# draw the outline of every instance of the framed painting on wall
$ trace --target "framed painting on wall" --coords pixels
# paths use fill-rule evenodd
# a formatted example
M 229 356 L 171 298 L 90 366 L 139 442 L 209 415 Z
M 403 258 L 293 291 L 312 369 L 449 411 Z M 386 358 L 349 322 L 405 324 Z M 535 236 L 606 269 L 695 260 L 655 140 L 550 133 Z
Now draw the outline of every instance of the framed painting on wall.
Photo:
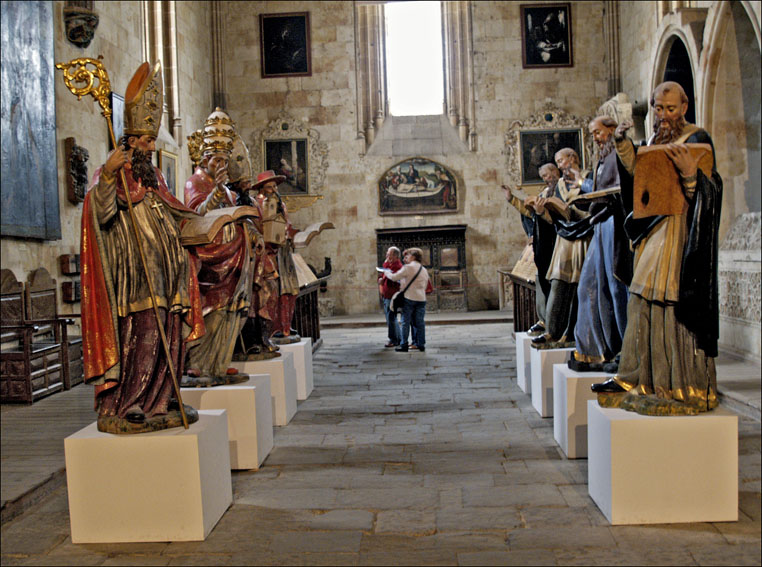
M 311 76 L 311 53 L 309 12 L 299 12 L 297 13 L 267 14 L 260 14 L 261 78 L 299 76 Z
M 168 190 L 182 202 L 184 202 L 184 197 L 178 194 L 177 179 L 177 155 L 161 148 L 158 152 L 158 167 L 161 170 L 167 184 Z
M 555 155 L 558 150 L 569 147 L 575 150 L 580 157 L 580 166 L 585 169 L 585 154 L 583 150 L 582 128 L 571 128 L 569 129 L 537 130 L 523 130 L 519 132 L 520 156 L 519 164 L 520 168 L 522 185 L 544 184 L 539 172 L 540 167 L 547 163 L 555 163 Z
M 560 4 L 545 4 L 521 5 L 522 61 L 524 68 L 572 67 L 573 63 L 571 23 L 571 7 L 569 3 Z
M 264 140 L 264 146 L 263 150 L 265 170 L 272 170 L 278 175 L 283 175 L 287 179 L 278 185 L 278 192 L 283 195 L 298 194 L 308 194 L 308 140 L 300 138 L 290 139 Z
M 393 214 L 397 215 L 431 213 L 456 213 L 458 208 L 457 183 L 455 175 L 442 165 L 428 159 L 415 157 L 407 159 L 394 165 L 383 174 L 378 182 L 379 196 L 379 214 Z
M 117 144 L 124 131 L 124 113 L 125 105 L 123 96 L 115 93 L 112 91 L 110 95 L 111 109 L 112 110 L 111 121 L 115 139 Z M 109 139 L 109 144 L 110 150 L 114 149 Z

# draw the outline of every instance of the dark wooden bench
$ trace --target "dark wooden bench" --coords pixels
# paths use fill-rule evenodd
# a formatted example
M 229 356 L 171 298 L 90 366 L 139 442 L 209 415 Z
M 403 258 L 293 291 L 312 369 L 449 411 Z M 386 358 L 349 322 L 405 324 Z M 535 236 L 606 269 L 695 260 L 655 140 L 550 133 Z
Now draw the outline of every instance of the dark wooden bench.
M 74 318 L 81 316 L 77 314 L 62 316 L 58 315 L 57 287 L 56 282 L 45 268 L 39 268 L 29 273 L 26 289 L 26 319 L 32 321 L 46 321 L 35 334 L 34 341 L 41 344 L 46 343 L 60 343 L 66 346 L 63 350 L 64 377 L 64 388 L 67 390 L 78 384 L 83 382 L 84 368 L 83 363 L 82 340 L 81 336 L 70 335 L 67 328 L 74 323 Z M 59 339 L 56 338 L 55 326 L 59 326 L 58 335 Z
M 26 296 L 23 284 L 17 281 L 12 271 L 3 268 L 0 274 L 0 402 L 10 402 L 31 403 L 35 400 L 63 389 L 65 368 L 63 360 L 63 350 L 61 340 L 61 324 L 55 319 L 28 320 L 26 316 Z M 51 333 L 51 340 L 47 342 L 37 342 L 41 332 L 44 334 Z

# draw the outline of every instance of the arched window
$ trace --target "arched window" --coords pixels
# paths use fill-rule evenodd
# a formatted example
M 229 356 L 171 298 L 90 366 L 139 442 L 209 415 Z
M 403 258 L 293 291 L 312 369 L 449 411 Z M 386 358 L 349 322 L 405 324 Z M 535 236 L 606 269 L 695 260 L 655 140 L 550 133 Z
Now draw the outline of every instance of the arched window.
M 182 131 L 178 82 L 177 42 L 176 21 L 176 2 L 172 0 L 143 0 L 144 47 L 145 59 L 152 63 L 161 60 L 162 66 L 164 89 L 164 114 L 162 118 L 162 122 L 176 142 L 180 144 L 182 140 Z
M 460 139 L 473 152 L 476 148 L 477 134 L 476 134 L 471 12 L 470 2 L 465 0 L 440 2 L 443 79 L 444 113 Z M 377 0 L 358 0 L 355 5 L 358 138 L 364 139 L 366 149 L 371 145 L 389 113 L 389 101 L 386 50 L 386 27 L 385 8 L 389 3 Z
M 444 97 L 441 10 L 439 2 L 395 2 L 385 6 L 385 19 L 386 37 L 385 48 L 389 112 L 392 116 L 406 116 L 444 114 Z

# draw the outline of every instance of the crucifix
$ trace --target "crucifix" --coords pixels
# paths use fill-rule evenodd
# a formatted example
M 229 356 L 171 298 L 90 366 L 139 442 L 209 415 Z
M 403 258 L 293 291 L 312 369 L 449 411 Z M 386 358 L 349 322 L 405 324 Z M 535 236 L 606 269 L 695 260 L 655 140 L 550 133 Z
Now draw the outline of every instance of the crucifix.
M 153 203 L 150 207 L 151 209 L 155 209 L 160 219 L 163 220 L 164 218 L 162 210 L 162 204 L 157 201 L 152 199 Z

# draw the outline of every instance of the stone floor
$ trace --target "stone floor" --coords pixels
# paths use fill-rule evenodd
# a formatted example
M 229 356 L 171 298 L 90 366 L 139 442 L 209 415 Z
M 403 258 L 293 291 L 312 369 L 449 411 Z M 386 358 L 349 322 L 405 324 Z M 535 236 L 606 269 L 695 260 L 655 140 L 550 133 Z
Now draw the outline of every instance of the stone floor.
M 760 510 L 760 423 L 743 415 L 739 420 L 739 522 L 651 526 L 610 526 L 587 494 L 587 461 L 565 459 L 553 438 L 553 419 L 541 419 L 515 383 L 514 347 L 508 322 L 470 325 L 429 325 L 426 352 L 397 353 L 383 348 L 385 328 L 325 328 L 322 348 L 314 354 L 315 389 L 288 426 L 276 428 L 274 448 L 259 472 L 233 472 L 234 503 L 204 542 L 182 543 L 72 545 L 69 535 L 66 483 L 50 483 L 24 511 L 1 525 L 1 565 L 244 565 L 257 564 L 634 565 L 760 565 L 762 514 Z M 3 466 L 5 470 L 6 445 L 26 445 L 30 463 L 62 450 L 62 438 L 93 420 L 91 388 L 81 386 L 24 408 L 2 408 Z M 32 431 L 47 431 L 48 441 L 31 442 Z M 9 427 L 25 411 L 24 427 Z M 34 475 L 38 467 L 29 465 L 28 475 Z

